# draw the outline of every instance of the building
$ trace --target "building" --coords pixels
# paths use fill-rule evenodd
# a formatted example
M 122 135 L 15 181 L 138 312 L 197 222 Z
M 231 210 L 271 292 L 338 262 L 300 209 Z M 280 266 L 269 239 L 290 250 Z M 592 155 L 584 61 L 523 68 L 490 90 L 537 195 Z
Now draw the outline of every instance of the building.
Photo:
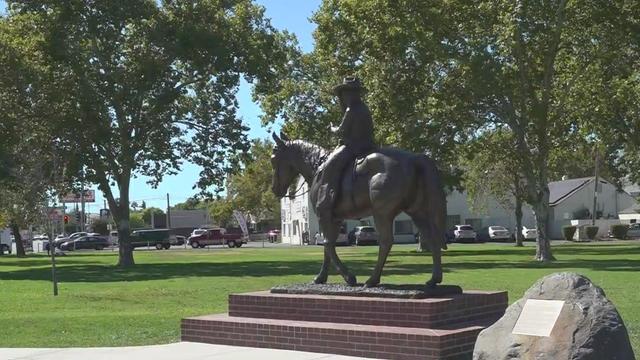
M 594 195 L 594 177 L 562 180 L 549 183 L 550 197 L 550 211 L 548 225 L 549 234 L 552 239 L 562 239 L 562 226 L 571 225 L 571 220 L 590 219 Z M 447 196 L 447 228 L 457 224 L 470 224 L 477 230 L 485 226 L 498 225 L 506 227 L 513 231 L 516 226 L 514 210 L 499 204 L 495 199 L 488 198 L 482 212 L 472 210 L 469 205 L 466 192 L 452 191 Z M 293 199 L 285 198 L 281 199 L 282 223 L 281 235 L 283 243 L 301 244 L 302 233 L 307 230 L 312 237 L 319 228 L 316 215 L 309 205 L 308 186 L 301 179 L 297 187 L 297 196 Z M 604 219 L 617 219 L 623 210 L 638 204 L 632 195 L 618 189 L 608 181 L 601 179 L 599 181 L 596 210 L 598 217 Z M 415 241 L 416 228 L 407 214 L 401 213 L 395 219 L 393 229 L 395 243 L 410 243 Z M 536 226 L 535 215 L 531 207 L 524 204 L 522 225 L 532 229 Z M 355 221 L 345 222 L 347 232 L 357 225 L 376 225 L 370 217 Z
M 549 183 L 550 197 L 550 213 L 548 226 L 551 238 L 555 239 L 562 238 L 562 227 L 571 224 L 571 220 L 581 220 L 590 219 L 593 206 L 595 180 L 593 176 L 584 178 L 571 179 Z M 596 206 L 596 214 L 598 219 L 617 219 L 621 211 L 630 207 L 637 203 L 634 197 L 627 193 L 620 190 L 614 185 L 603 179 L 599 179 Z
M 622 210 L 620 211 L 618 216 L 621 222 L 630 224 L 633 223 L 640 223 L 640 204 L 636 203 L 630 207 Z
M 189 228 L 193 229 L 202 227 L 212 223 L 212 220 L 207 209 L 182 210 L 178 209 L 170 209 L 170 227 L 173 229 L 185 228 Z

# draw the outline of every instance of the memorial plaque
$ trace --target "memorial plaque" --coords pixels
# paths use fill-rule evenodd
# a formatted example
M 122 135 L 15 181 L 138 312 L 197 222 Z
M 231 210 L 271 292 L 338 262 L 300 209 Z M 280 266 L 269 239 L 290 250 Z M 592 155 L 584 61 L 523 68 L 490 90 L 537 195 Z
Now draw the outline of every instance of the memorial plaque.
M 564 305 L 564 301 L 558 300 L 544 300 L 528 299 L 525 304 L 513 329 L 512 333 L 520 335 L 540 336 L 549 337 Z

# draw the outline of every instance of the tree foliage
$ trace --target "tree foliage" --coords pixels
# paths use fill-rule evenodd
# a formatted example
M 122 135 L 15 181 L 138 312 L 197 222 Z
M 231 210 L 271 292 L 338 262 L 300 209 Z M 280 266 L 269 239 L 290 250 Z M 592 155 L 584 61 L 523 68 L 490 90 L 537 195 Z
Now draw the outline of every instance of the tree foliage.
M 447 183 L 456 184 L 460 146 L 487 133 L 506 130 L 512 134 L 510 153 L 523 180 L 523 198 L 535 209 L 538 231 L 536 260 L 547 261 L 553 258 L 548 238 L 549 198 L 548 182 L 558 173 L 569 172 L 562 166 L 563 152 L 569 152 L 593 139 L 599 104 L 614 95 L 625 104 L 619 130 L 637 117 L 631 96 L 622 95 L 618 90 L 629 89 L 637 78 L 630 75 L 637 60 L 637 37 L 630 36 L 637 28 L 638 10 L 628 3 L 580 3 L 563 0 L 543 2 L 501 0 L 497 1 L 369 1 L 326 0 L 314 15 L 316 48 L 292 63 L 294 76 L 263 102 L 267 122 L 280 115 L 285 121 L 285 129 L 295 136 L 305 136 L 325 144 L 331 144 L 327 126 L 340 117 L 330 90 L 346 74 L 360 75 L 368 89 L 366 99 L 372 110 L 378 142 L 430 154 L 440 162 L 440 167 L 449 176 Z M 614 163 L 616 152 L 605 148 L 606 163 Z M 603 120 L 612 116 L 604 116 L 598 122 L 606 129 L 612 129 Z M 619 71 L 608 77 L 612 65 Z M 599 96 L 607 92 L 594 89 L 609 89 L 609 96 Z M 612 106 L 605 106 L 610 113 L 616 109 Z M 615 74 L 623 79 L 615 82 Z
M 467 122 L 472 120 L 459 80 L 460 66 L 450 60 L 456 51 L 453 37 L 458 36 L 452 23 L 448 22 L 446 3 L 409 1 L 392 2 L 380 0 L 362 1 L 326 0 L 311 19 L 318 25 L 314 35 L 316 42 L 313 52 L 302 56 L 292 65 L 295 69 L 289 82 L 285 82 L 264 103 L 265 121 L 269 122 L 279 116 L 285 120 L 285 129 L 291 136 L 308 138 L 324 146 L 335 146 L 337 140 L 329 131 L 329 124 L 339 122 L 341 113 L 331 89 L 347 75 L 358 75 L 367 89 L 365 99 L 371 110 L 375 125 L 375 137 L 380 144 L 397 146 L 412 151 L 429 154 L 439 162 L 448 184 L 458 184 L 460 173 L 449 164 L 455 164 L 457 146 L 469 137 Z
M 271 159 L 273 143 L 267 140 L 253 140 L 249 154 L 244 159 L 242 168 L 237 172 L 229 176 L 227 183 L 227 199 L 232 205 L 234 209 L 253 216 L 258 220 L 274 220 L 279 223 L 280 215 L 280 200 L 275 196 L 271 190 L 272 180 L 272 172 Z
M 66 146 L 65 157 L 72 158 L 87 180 L 97 184 L 106 197 L 119 230 L 120 242 L 120 265 L 126 266 L 134 264 L 131 248 L 128 244 L 129 224 L 129 191 L 131 176 L 150 176 L 151 185 L 157 185 L 165 174 L 176 174 L 185 159 L 203 167 L 197 185 L 203 191 L 222 184 L 238 153 L 247 150 L 246 129 L 237 115 L 237 92 L 241 77 L 254 84 L 256 93 L 264 92 L 277 82 L 291 51 L 292 38 L 287 34 L 276 31 L 264 17 L 264 9 L 247 0 L 203 0 L 191 2 L 140 0 L 123 2 L 49 1 L 26 1 L 8 1 L 10 19 L 34 19 L 30 27 L 20 35 L 24 41 L 38 43 L 29 55 L 48 65 L 43 71 L 49 78 L 47 83 L 64 90 L 58 104 L 63 115 L 54 132 Z
M 161 209 L 154 207 L 147 207 L 140 211 L 141 212 L 144 223 L 150 225 L 152 224 L 152 218 L 154 215 L 157 216 L 161 216 L 165 215 L 165 212 Z

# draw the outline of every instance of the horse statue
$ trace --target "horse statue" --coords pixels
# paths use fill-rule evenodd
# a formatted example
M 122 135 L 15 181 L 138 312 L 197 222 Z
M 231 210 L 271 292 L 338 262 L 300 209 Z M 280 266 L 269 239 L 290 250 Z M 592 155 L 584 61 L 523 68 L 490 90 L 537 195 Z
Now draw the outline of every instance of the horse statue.
M 323 284 L 327 282 L 329 264 L 333 262 L 346 283 L 352 286 L 357 284 L 356 278 L 338 257 L 335 247 L 342 220 L 373 216 L 379 235 L 379 246 L 378 259 L 372 275 L 365 283 L 364 287 L 373 287 L 379 284 L 382 271 L 393 242 L 393 220 L 401 212 L 407 212 L 419 230 L 421 247 L 430 249 L 433 261 L 432 275 L 426 284 L 431 288 L 442 282 L 441 249 L 446 249 L 446 198 L 435 162 L 424 154 L 417 154 L 393 148 L 379 148 L 374 152 L 346 167 L 342 174 L 341 187 L 335 202 L 333 219 L 319 219 L 319 225 L 326 239 L 324 250 L 324 258 L 320 272 L 314 279 L 314 283 Z M 315 204 L 318 197 L 318 186 L 313 186 L 314 181 L 329 153 L 325 148 L 300 140 L 289 140 L 286 136 L 273 134 L 275 145 L 271 159 L 274 171 L 272 189 L 276 197 L 284 197 L 294 180 L 301 175 L 309 185 L 311 202 Z

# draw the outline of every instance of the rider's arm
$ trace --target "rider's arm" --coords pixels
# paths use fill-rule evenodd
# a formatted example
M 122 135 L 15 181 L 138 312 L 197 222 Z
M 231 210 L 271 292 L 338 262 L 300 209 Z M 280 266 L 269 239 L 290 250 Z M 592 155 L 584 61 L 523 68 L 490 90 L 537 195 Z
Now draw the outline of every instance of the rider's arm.
M 350 108 L 347 108 L 343 117 L 341 124 L 337 127 L 331 126 L 331 128 L 332 132 L 337 133 L 347 134 L 350 131 L 351 125 L 353 121 L 353 113 Z

